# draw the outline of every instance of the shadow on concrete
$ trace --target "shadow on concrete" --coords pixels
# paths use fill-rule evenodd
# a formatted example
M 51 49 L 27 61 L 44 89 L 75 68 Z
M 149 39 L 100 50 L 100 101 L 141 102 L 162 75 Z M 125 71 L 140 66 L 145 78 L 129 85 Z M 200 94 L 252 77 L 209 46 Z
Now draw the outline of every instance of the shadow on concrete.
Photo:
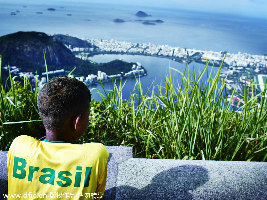
M 116 184 L 117 174 L 118 169 L 116 168 L 118 168 L 117 163 L 113 162 L 109 162 L 113 160 L 113 153 L 109 153 L 108 164 L 108 176 L 109 176 L 107 180 L 107 184 L 106 187 L 108 187 L 110 185 L 114 185 Z M 115 199 L 116 192 L 116 188 L 114 187 L 111 188 L 105 191 L 103 199 Z
M 113 156 L 113 153 L 109 153 L 109 156 L 108 161 L 109 163 L 112 158 Z
M 139 189 L 130 186 L 124 185 L 126 186 L 120 186 L 116 188 L 116 199 L 143 199 L 141 200 L 148 199 L 194 199 L 190 191 L 194 190 L 207 182 L 209 179 L 208 171 L 204 168 L 200 166 L 192 165 L 184 165 L 178 167 L 172 168 L 168 170 L 163 171 L 155 176 L 153 178 L 150 184 L 143 188 Z M 114 191 L 114 188 L 109 189 Z

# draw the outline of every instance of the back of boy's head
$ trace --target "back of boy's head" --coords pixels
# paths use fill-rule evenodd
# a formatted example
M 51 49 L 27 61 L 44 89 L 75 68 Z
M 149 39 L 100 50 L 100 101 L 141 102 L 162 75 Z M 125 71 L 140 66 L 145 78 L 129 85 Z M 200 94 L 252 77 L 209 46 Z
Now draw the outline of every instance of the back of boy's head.
M 83 115 L 90 107 L 91 95 L 89 90 L 86 85 L 82 82 L 76 79 L 67 77 L 59 77 L 53 79 L 44 86 L 39 93 L 37 102 L 40 115 L 43 121 L 44 126 L 48 130 L 53 130 L 53 131 L 62 129 L 63 125 L 68 117 L 74 117 L 79 115 Z

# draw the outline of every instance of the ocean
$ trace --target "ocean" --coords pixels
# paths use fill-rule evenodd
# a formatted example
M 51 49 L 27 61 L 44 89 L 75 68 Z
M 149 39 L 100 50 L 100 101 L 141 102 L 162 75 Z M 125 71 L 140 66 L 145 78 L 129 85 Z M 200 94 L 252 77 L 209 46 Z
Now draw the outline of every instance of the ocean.
M 81 38 L 112 39 L 123 41 L 139 43 L 148 43 L 175 46 L 195 49 L 217 51 L 239 52 L 260 55 L 267 54 L 267 19 L 251 18 L 241 16 L 213 13 L 195 12 L 170 8 L 158 8 L 97 3 L 91 3 L 78 0 L 74 2 L 54 1 L 49 0 L 45 1 L 22 1 L 14 0 L 6 1 L 0 0 L 0 36 L 19 31 L 40 31 L 49 34 L 67 34 Z M 116 58 L 120 58 L 127 61 L 139 62 L 148 70 L 148 76 L 141 78 L 144 89 L 148 88 L 153 81 L 156 84 L 162 84 L 163 79 L 169 71 L 169 66 L 181 69 L 182 72 L 186 64 L 176 62 L 163 58 L 158 58 L 142 56 L 112 55 L 99 55 L 93 57 L 92 60 L 100 62 L 105 62 Z M 155 23 L 155 25 L 144 25 L 135 14 L 139 9 L 151 15 L 143 20 L 162 20 L 164 23 Z M 130 91 L 136 81 L 132 79 L 127 81 L 127 87 L 126 91 Z M 190 68 L 194 65 L 196 69 L 200 69 L 205 66 L 201 64 L 191 63 Z M 115 23 L 113 19 L 123 19 L 125 23 Z M 105 83 L 105 88 L 110 88 L 112 83 Z M 53 8 L 55 11 L 49 11 L 48 8 Z M 97 99 L 100 97 L 93 95 L 93 98 Z

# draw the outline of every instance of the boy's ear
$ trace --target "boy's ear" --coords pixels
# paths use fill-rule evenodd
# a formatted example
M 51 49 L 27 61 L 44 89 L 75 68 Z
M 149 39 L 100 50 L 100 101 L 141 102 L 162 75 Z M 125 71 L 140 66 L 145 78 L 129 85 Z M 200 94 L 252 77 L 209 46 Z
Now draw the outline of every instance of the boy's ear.
M 79 123 L 81 119 L 81 115 L 78 115 L 74 120 L 74 129 L 77 130 Z

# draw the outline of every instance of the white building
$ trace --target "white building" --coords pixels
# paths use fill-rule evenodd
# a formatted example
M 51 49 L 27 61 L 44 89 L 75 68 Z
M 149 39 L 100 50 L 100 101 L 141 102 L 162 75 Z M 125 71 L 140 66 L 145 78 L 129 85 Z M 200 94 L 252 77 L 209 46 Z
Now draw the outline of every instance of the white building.
M 90 83 L 89 84 L 94 82 L 97 81 L 97 76 L 92 74 L 90 75 L 88 75 L 85 80 L 86 83 Z
M 107 74 L 104 72 L 98 71 L 97 79 L 99 80 L 103 80 L 107 79 Z

